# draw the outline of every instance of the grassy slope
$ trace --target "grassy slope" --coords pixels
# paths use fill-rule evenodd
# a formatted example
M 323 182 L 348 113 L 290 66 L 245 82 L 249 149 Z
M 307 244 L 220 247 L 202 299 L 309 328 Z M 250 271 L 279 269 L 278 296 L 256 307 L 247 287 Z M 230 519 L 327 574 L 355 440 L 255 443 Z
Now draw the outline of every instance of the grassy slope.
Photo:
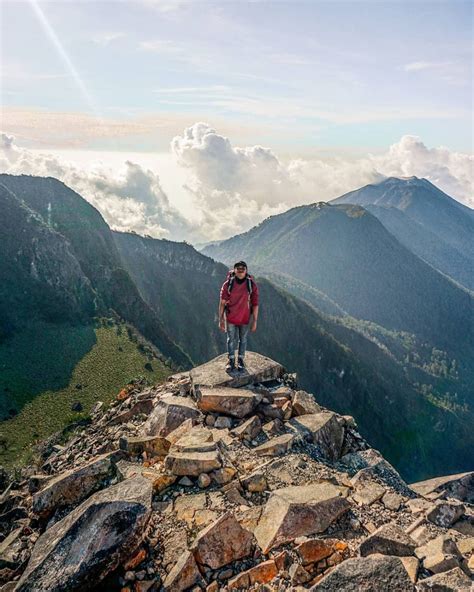
M 9 467 L 27 462 L 31 458 L 34 442 L 42 440 L 89 413 L 95 402 L 99 400 L 110 403 L 121 388 L 133 379 L 144 377 L 152 383 L 162 382 L 171 372 L 162 362 L 152 356 L 151 350 L 138 346 L 143 340 L 137 342 L 135 336 L 131 339 L 124 325 L 94 327 L 95 342 L 89 350 L 75 365 L 67 385 L 58 390 L 46 390 L 25 404 L 17 416 L 0 424 L 0 464 Z M 76 401 L 80 401 L 83 407 L 82 412 L 71 412 L 71 404 Z M 151 362 L 152 370 L 146 370 L 144 366 L 147 362 Z M 78 384 L 82 385 L 81 389 L 75 388 Z

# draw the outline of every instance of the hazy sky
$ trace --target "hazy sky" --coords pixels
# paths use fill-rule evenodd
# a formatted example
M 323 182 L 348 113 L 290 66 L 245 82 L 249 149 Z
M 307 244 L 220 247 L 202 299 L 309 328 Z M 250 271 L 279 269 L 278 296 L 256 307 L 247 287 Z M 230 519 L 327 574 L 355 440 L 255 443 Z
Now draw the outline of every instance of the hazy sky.
M 466 204 L 472 200 L 472 2 L 442 1 L 264 2 L 223 1 L 218 3 L 176 0 L 92 1 L 1 1 L 1 130 L 5 132 L 3 170 L 61 176 L 82 189 L 113 225 L 178 238 L 215 238 L 252 225 L 265 216 L 306 201 L 327 199 L 389 174 L 426 176 Z M 110 181 L 115 188 L 107 192 L 76 185 L 81 168 Z M 130 187 L 130 168 L 123 163 L 128 159 L 148 178 L 147 197 L 140 182 Z M 180 230 L 163 217 L 163 195 L 172 219 L 176 211 L 182 216 Z M 143 209 L 133 217 L 125 213 L 134 200 Z M 225 225 L 214 217 L 219 207 L 230 216 Z M 149 220 L 154 195 L 160 204 L 153 221 Z M 122 190 L 116 193 L 120 176 Z

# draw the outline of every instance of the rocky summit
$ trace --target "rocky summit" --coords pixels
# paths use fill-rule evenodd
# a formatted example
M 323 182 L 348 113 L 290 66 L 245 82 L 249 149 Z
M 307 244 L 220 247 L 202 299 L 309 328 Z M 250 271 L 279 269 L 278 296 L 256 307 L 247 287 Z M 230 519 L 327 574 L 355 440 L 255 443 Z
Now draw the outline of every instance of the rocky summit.
M 39 445 L 36 463 L 2 481 L 0 500 L 0 592 L 84 591 L 157 592 L 254 590 L 281 591 L 466 591 L 471 590 L 474 570 L 474 473 L 445 476 L 414 484 L 406 484 L 395 469 L 359 433 L 353 417 L 339 415 L 321 405 L 317 395 L 298 389 L 297 376 L 265 356 L 249 351 L 247 371 L 227 375 L 223 355 L 187 372 L 182 372 L 151 388 L 136 387 L 107 407 L 98 402 L 88 423 L 67 438 L 62 433 Z

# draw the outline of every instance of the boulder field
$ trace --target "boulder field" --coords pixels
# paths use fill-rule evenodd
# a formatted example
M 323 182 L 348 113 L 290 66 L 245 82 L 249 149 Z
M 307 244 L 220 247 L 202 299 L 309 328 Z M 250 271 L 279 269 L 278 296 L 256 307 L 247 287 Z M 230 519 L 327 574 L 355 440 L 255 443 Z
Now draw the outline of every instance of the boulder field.
M 121 592 L 229 591 L 233 590 L 345 592 L 425 591 L 466 592 L 474 587 L 474 473 L 445 476 L 407 485 L 395 469 L 360 435 L 353 417 L 339 415 L 319 405 L 317 396 L 298 388 L 296 375 L 288 373 L 278 362 L 248 351 L 246 372 L 226 374 L 224 355 L 189 371 L 174 375 L 161 385 L 122 392 L 108 409 L 100 403 L 94 407 L 90 422 L 65 439 L 60 433 L 38 447 L 38 462 L 16 473 L 0 494 L 0 592 L 116 591 Z

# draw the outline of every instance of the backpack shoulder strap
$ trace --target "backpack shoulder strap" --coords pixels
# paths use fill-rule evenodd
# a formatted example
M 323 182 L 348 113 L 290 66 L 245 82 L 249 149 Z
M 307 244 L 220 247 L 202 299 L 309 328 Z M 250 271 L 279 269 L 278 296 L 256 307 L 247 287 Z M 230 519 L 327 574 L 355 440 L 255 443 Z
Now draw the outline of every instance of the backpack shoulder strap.
M 228 278 L 228 284 L 227 288 L 228 294 L 230 294 L 234 283 L 235 278 L 235 274 L 233 270 L 229 270 L 227 280 Z

